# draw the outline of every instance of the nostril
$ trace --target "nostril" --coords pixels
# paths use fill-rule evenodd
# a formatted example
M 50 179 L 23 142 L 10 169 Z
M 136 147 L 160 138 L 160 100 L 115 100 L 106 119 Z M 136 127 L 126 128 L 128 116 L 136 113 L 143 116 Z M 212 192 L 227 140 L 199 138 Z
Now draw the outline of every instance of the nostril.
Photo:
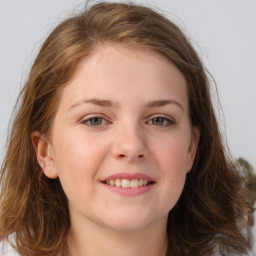
M 119 154 L 119 158 L 125 158 L 128 156 L 124 154 Z M 139 154 L 141 155 L 138 155 L 139 160 L 140 159 L 144 158 L 144 154 Z

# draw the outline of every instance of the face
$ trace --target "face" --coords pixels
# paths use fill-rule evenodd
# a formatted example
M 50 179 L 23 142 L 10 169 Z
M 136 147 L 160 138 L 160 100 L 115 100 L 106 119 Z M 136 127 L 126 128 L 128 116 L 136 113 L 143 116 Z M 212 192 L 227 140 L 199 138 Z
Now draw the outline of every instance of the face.
M 71 218 L 71 223 L 77 219 L 118 230 L 144 229 L 153 224 L 166 222 L 169 212 L 177 202 L 183 189 L 186 175 L 191 169 L 196 151 L 199 135 L 199 131 L 191 126 L 189 118 L 189 110 L 185 78 L 172 62 L 158 53 L 144 50 L 133 50 L 119 46 L 104 46 L 81 63 L 74 78 L 63 90 L 52 128 L 51 139 L 47 139 L 42 135 L 35 132 L 32 137 L 37 153 L 38 160 L 45 174 L 50 178 L 59 178 L 68 199 Z

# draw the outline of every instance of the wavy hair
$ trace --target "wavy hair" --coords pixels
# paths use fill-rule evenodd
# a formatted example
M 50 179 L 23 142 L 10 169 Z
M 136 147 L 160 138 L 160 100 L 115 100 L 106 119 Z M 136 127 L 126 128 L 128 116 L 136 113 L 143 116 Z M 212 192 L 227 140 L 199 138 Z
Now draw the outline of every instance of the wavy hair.
M 183 192 L 178 202 L 169 214 L 167 229 L 169 241 L 167 256 L 208 255 L 217 249 L 220 253 L 229 252 L 246 255 L 251 247 L 251 236 L 250 229 L 253 224 L 252 214 L 253 210 L 251 201 L 248 194 L 243 175 L 235 163 L 229 157 L 219 129 L 210 96 L 210 85 L 207 73 L 200 59 L 188 39 L 179 27 L 159 13 L 147 7 L 130 4 L 106 3 L 102 2 L 94 5 L 80 13 L 67 19 L 55 28 L 43 44 L 33 64 L 26 82 L 20 94 L 4 160 L 1 167 L 0 222 L 1 236 L 12 244 L 18 253 L 24 256 L 53 255 L 67 255 L 65 236 L 70 226 L 69 213 L 66 197 L 58 179 L 49 179 L 43 173 L 36 159 L 31 140 L 31 133 L 36 130 L 48 135 L 58 104 L 61 90 L 72 78 L 80 61 L 96 51 L 99 45 L 110 44 L 121 44 L 130 48 L 145 49 L 158 52 L 165 56 L 176 65 L 186 78 L 190 112 L 191 124 L 200 128 L 200 139 L 196 156 L 192 170 L 188 173 Z

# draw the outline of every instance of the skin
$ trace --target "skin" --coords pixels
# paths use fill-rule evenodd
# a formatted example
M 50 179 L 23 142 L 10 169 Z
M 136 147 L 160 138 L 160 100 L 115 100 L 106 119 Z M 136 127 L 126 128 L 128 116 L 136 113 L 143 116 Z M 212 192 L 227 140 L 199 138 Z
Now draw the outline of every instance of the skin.
M 199 136 L 199 130 L 191 125 L 189 118 L 189 111 L 186 79 L 171 61 L 156 52 L 143 50 L 133 50 L 119 46 L 106 45 L 100 48 L 90 56 L 82 61 L 72 81 L 63 89 L 59 106 L 52 126 L 51 139 L 36 131 L 32 135 L 32 139 L 36 152 L 38 161 L 47 177 L 54 179 L 58 177 L 68 198 L 71 222 L 71 227 L 67 238 L 71 255 L 116 255 L 120 256 L 145 255 L 165 255 L 167 244 L 166 226 L 169 211 L 173 208 L 181 195 L 186 177 L 192 166 L 196 152 Z M 101 181 L 107 177 L 121 172 L 145 174 L 153 178 L 155 182 L 151 189 L 144 193 L 133 196 L 122 195 L 113 191 Z

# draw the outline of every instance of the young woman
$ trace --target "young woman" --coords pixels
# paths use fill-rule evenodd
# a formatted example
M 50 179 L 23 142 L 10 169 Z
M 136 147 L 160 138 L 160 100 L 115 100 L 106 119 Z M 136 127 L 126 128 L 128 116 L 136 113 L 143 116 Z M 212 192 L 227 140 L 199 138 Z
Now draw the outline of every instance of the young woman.
M 20 101 L 10 136 L 8 149 L 1 169 L 0 226 L 2 238 L 10 243 L 18 254 L 23 256 L 48 255 L 95 256 L 99 255 L 126 256 L 236 255 L 249 254 L 251 246 L 252 205 L 247 193 L 243 177 L 235 163 L 227 157 L 209 95 L 210 85 L 204 67 L 188 40 L 179 28 L 163 16 L 148 8 L 131 4 L 101 3 L 93 6 L 87 10 L 62 22 L 45 41 L 32 67 L 27 81 L 20 95 Z

